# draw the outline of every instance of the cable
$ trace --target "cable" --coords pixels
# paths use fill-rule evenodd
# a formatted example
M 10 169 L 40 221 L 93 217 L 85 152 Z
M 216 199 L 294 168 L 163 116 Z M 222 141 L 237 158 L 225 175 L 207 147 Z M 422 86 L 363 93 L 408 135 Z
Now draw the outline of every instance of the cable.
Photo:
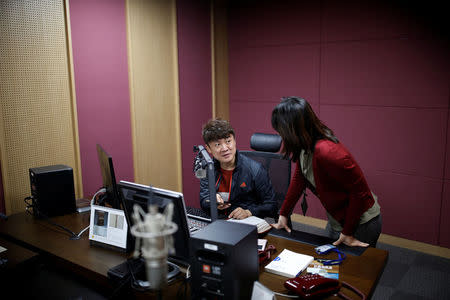
M 78 240 L 81 236 L 90 226 L 88 226 L 82 230 L 78 233 L 76 233 L 65 227 L 50 220 L 50 218 L 46 215 L 40 211 L 39 211 L 34 202 L 35 200 L 32 195 L 24 198 L 24 201 L 26 205 L 26 212 L 30 214 L 30 215 L 43 217 L 46 221 L 52 225 L 57 227 L 65 231 L 70 234 L 70 235 L 69 239 L 74 240 Z M 95 197 L 100 193 L 105 193 L 106 189 L 105 188 L 101 188 L 96 192 L 92 198 L 91 203 L 91 204 L 95 201 Z M 31 202 L 33 203 L 29 203 L 29 200 L 33 201 Z
M 47 222 L 67 232 L 71 235 L 71 238 L 77 235 L 72 231 L 69 229 L 50 220 L 48 216 L 44 214 L 35 208 L 35 205 L 30 203 L 26 201 L 28 200 L 32 200 L 33 202 L 33 197 L 27 196 L 29 197 L 24 198 L 24 202 L 26 203 L 26 209 L 27 213 L 31 214 L 30 209 L 31 208 L 32 208 L 34 213 L 36 209 L 36 215 L 42 216 Z
M 141 280 L 137 280 L 135 274 L 133 266 L 131 264 L 130 260 L 126 260 L 127 266 L 131 275 L 132 280 L 131 281 L 131 287 L 136 290 L 139 291 L 143 292 L 147 290 L 148 288 L 149 287 L 144 284 L 147 283 L 147 284 L 149 283 Z M 140 261 L 140 258 L 136 258 L 139 259 Z M 145 262 L 144 263 L 145 265 Z
M 185 279 L 184 277 L 182 284 L 178 287 L 177 294 L 177 299 L 188 299 L 187 294 L 187 290 L 188 282 L 190 282 L 191 275 L 190 274 L 190 270 L 191 266 L 189 264 L 187 267 Z M 181 288 L 183 288 L 184 286 L 184 295 L 181 294 Z
M 74 240 L 78 240 L 84 232 L 90 228 L 90 225 L 87 226 L 87 227 L 82 230 L 77 234 L 74 234 L 76 235 L 70 238 L 70 239 Z M 91 207 L 95 200 L 97 195 L 101 193 L 106 193 L 106 188 L 101 188 L 94 194 L 91 200 Z
M 91 200 L 91 205 L 95 203 L 95 199 L 98 194 L 102 193 L 106 193 L 106 188 L 100 188 L 93 196 Z
M 106 193 L 106 188 L 102 188 L 96 192 L 93 197 L 91 201 L 91 204 L 95 204 L 100 206 L 104 206 L 107 198 L 109 196 Z M 103 193 L 103 195 L 102 195 L 96 199 L 96 197 L 99 193 Z M 97 203 L 95 203 L 95 200 L 97 200 Z
M 73 237 L 69 238 L 72 240 L 77 240 L 81 238 L 81 236 L 84 232 L 90 228 L 90 225 L 89 225 L 86 227 Z
M 317 258 L 316 260 L 319 262 L 323 263 L 323 265 L 338 265 L 342 263 L 346 258 L 346 254 L 345 253 L 341 251 L 335 246 L 331 244 L 324 244 L 326 245 L 319 246 L 315 248 L 316 253 L 323 255 L 327 254 L 331 252 L 335 252 L 338 253 L 339 258 L 337 259 L 325 259 Z
M 315 259 L 319 262 L 324 263 L 322 264 L 326 266 L 333 265 L 337 265 L 341 264 L 346 257 L 346 254 L 338 249 L 336 248 L 333 249 L 329 251 L 338 253 L 339 258 L 337 259 Z
M 276 295 L 277 295 L 289 298 L 299 298 L 299 296 L 297 295 L 292 295 L 284 294 L 277 292 L 272 292 Z

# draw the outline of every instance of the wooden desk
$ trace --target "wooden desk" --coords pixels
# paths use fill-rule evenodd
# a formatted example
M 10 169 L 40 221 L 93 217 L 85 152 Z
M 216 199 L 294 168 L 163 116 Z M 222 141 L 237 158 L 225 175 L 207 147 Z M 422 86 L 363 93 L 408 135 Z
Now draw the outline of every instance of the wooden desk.
M 18 266 L 32 259 L 38 255 L 37 253 L 29 250 L 16 244 L 2 238 L 0 238 L 0 246 L 7 250 L 0 253 L 0 258 L 8 260 L 5 265 L 1 267 L 0 272 L 6 272 L 12 270 Z
M 36 252 L 53 257 L 57 260 L 59 265 L 70 269 L 70 271 L 80 275 L 88 280 L 93 280 L 103 288 L 107 289 L 111 289 L 107 276 L 107 272 L 110 268 L 123 262 L 127 256 L 126 254 L 110 250 L 102 247 L 90 246 L 87 230 L 79 240 L 70 240 L 67 232 L 43 220 L 37 219 L 25 212 L 12 215 L 5 221 L 0 221 L 0 235 Z M 78 214 L 74 214 L 52 218 L 52 221 L 67 228 L 76 233 L 88 226 L 90 221 L 90 214 L 86 213 Z
M 347 254 L 347 257 L 339 267 L 339 280 L 347 282 L 357 288 L 367 296 L 367 299 L 370 299 L 387 262 L 388 256 L 388 252 L 384 250 L 373 248 L 367 248 L 361 256 L 355 256 Z M 288 249 L 292 251 L 318 257 L 314 250 L 314 246 L 268 235 L 268 242 L 276 247 L 277 251 L 272 257 L 273 258 L 284 249 Z M 263 271 L 263 266 L 261 268 L 259 281 L 273 291 L 285 294 L 287 291 L 283 285 L 284 281 L 288 278 L 269 273 Z M 346 289 L 341 289 L 341 291 L 352 299 L 359 299 L 356 295 Z M 333 253 L 326 256 L 326 258 L 334 259 L 338 258 L 337 253 Z M 337 297 L 330 297 L 330 299 L 342 299 Z M 277 298 L 286 299 L 285 297 L 277 296 Z
M 94 281 L 106 291 L 113 289 L 107 275 L 109 269 L 123 262 L 126 258 L 127 254 L 95 246 L 90 246 L 87 233 L 84 233 L 80 240 L 70 240 L 68 233 L 45 221 L 37 219 L 25 212 L 9 216 L 8 220 L 0 220 L 0 235 L 33 251 L 53 257 L 57 263 L 84 278 Z M 362 291 L 370 298 L 387 261 L 388 253 L 384 250 L 369 248 L 360 256 L 353 256 L 349 255 L 340 267 L 340 280 L 348 282 Z M 314 246 L 300 243 L 294 241 L 267 235 L 268 242 L 276 247 L 277 251 L 272 257 L 273 258 L 284 248 L 294 251 L 315 256 Z M 79 232 L 89 224 L 89 213 L 83 213 L 52 218 L 53 222 L 64 226 L 75 232 Z M 265 272 L 262 265 L 259 281 L 273 291 L 286 292 L 283 283 L 287 278 Z

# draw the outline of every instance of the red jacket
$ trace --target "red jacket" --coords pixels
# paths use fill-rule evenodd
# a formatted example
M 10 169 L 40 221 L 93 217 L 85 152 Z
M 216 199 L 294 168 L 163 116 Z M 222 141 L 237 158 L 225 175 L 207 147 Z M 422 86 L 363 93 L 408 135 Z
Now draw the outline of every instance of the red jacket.
M 374 199 L 362 172 L 358 164 L 350 153 L 342 143 L 335 143 L 326 139 L 317 141 L 314 151 L 312 161 L 313 171 L 316 188 L 315 193 L 328 213 L 332 215 L 343 227 L 342 233 L 346 235 L 352 235 L 358 226 L 361 215 L 371 207 L 374 203 Z M 290 215 L 295 205 L 298 201 L 303 191 L 306 187 L 306 180 L 301 171 L 300 162 L 297 160 L 296 169 L 281 209 L 280 214 L 286 217 Z

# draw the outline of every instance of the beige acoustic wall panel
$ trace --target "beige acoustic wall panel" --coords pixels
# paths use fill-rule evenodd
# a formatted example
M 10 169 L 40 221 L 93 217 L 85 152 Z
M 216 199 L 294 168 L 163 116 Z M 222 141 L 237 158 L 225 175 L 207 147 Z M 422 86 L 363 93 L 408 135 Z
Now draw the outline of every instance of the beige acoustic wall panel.
M 211 22 L 212 26 L 211 35 L 212 81 L 213 97 L 213 117 L 220 117 L 229 121 L 229 101 L 228 62 L 228 42 L 227 19 L 227 0 L 213 0 L 211 3 Z
M 182 191 L 181 172 L 181 151 L 179 111 L 178 70 L 176 30 L 176 10 L 175 1 L 169 0 L 126 0 L 127 13 L 129 70 L 134 166 L 136 182 L 177 191 Z
M 77 196 L 82 193 L 81 188 L 77 154 L 78 148 L 74 107 L 71 94 L 71 83 L 69 73 L 70 65 L 68 57 L 65 10 L 64 2 L 53 0 L 17 1 L 0 0 L 0 141 L 0 153 L 6 210 L 7 214 L 23 211 L 25 207 L 23 199 L 30 195 L 29 168 L 56 164 L 66 164 L 73 168 Z

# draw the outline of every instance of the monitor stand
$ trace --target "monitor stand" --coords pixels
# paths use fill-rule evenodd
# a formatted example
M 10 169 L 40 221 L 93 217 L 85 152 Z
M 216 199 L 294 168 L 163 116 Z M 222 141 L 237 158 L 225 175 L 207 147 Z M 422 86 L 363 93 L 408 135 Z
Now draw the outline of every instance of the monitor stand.
M 113 280 L 121 282 L 131 277 L 131 282 L 133 287 L 137 287 L 143 290 L 151 290 L 152 288 L 146 278 L 145 262 L 144 258 L 141 257 L 137 258 L 132 258 L 128 259 L 124 262 L 108 270 L 108 277 Z M 180 270 L 179 266 L 171 262 L 167 261 L 168 270 L 167 275 L 167 282 L 169 283 L 174 280 L 181 271 Z

